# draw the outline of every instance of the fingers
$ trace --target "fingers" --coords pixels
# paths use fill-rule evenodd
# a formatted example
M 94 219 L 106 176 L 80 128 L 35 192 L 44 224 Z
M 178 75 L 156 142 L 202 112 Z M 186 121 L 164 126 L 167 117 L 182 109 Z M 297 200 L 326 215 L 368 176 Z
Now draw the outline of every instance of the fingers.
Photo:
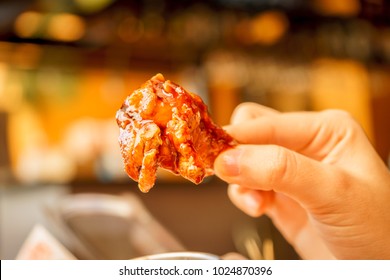
M 309 208 L 322 206 L 331 202 L 339 200 L 343 194 L 346 185 L 344 173 L 332 166 L 321 163 L 279 146 L 269 145 L 241 145 L 235 148 L 225 151 L 217 158 L 214 164 L 216 175 L 230 184 L 235 184 L 256 190 L 271 191 L 283 193 L 300 202 Z M 251 215 L 261 212 L 258 205 Z
M 273 202 L 273 197 L 274 193 L 267 191 L 262 191 L 246 188 L 235 184 L 231 184 L 228 188 L 228 195 L 230 199 L 237 207 L 248 215 L 254 217 L 258 217 L 264 214 Z
M 300 204 L 286 196 L 279 194 L 275 194 L 273 206 L 267 211 L 267 215 L 271 218 L 273 223 L 279 230 L 286 239 L 295 249 L 300 256 L 305 259 L 334 259 L 334 257 L 327 247 L 322 238 L 318 235 L 318 231 L 314 227 L 307 213 Z
M 309 221 L 307 214 L 300 204 L 286 196 L 279 193 L 260 191 L 247 188 L 232 184 L 228 189 L 229 196 L 234 204 L 241 210 L 247 214 L 254 217 L 265 213 L 272 219 L 273 223 L 279 230 L 290 244 L 292 244 L 301 257 L 308 259 L 332 259 L 334 258 Z
M 228 132 L 238 143 L 245 144 L 275 144 L 297 152 L 315 160 L 330 164 L 335 164 L 342 168 L 358 175 L 368 169 L 383 171 L 387 167 L 379 157 L 360 126 L 348 113 L 338 110 L 328 110 L 320 112 L 311 112 L 273 113 L 265 109 L 261 106 L 250 105 L 246 105 L 237 110 L 237 115 L 240 120 L 240 125 L 232 125 L 226 128 Z M 257 117 L 261 113 L 261 117 L 250 119 L 243 119 L 256 116 L 255 110 L 258 110 Z
M 280 113 L 273 109 L 254 103 L 241 103 L 232 114 L 232 125 L 225 128 L 239 143 L 248 144 L 273 144 L 280 145 L 289 149 L 310 155 L 311 150 L 315 150 L 314 156 L 322 157 L 340 141 L 345 137 L 358 134 L 365 135 L 360 127 L 347 112 L 339 110 L 327 110 L 320 112 L 304 112 Z M 322 155 L 316 154 L 320 146 Z
M 258 118 L 248 120 L 237 125 L 233 125 L 227 128 L 230 135 L 238 142 L 244 144 L 272 144 L 279 145 L 298 152 L 317 160 L 323 160 L 338 144 L 346 144 L 348 141 L 355 146 L 358 145 L 358 141 L 359 136 L 364 136 L 363 132 L 357 124 L 348 114 L 341 111 L 333 110 L 318 113 L 314 112 L 299 112 L 269 115 Z M 338 152 L 344 152 L 340 148 Z

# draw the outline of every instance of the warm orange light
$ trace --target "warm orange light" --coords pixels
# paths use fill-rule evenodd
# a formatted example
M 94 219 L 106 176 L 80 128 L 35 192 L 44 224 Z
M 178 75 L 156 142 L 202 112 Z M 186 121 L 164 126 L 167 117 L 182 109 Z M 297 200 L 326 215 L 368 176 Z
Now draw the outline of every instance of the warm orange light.
M 282 36 L 286 33 L 289 23 L 287 18 L 284 13 L 277 11 L 268 11 L 258 15 L 254 18 L 253 18 L 251 22 L 250 35 L 252 42 L 267 45 L 271 45 L 275 43 L 280 40 Z
M 49 22 L 47 29 L 47 36 L 51 39 L 68 42 L 73 41 L 79 40 L 85 33 L 86 26 L 84 20 L 79 16 L 67 13 L 62 13 L 53 15 Z
M 20 37 L 25 38 L 32 37 L 36 35 L 43 21 L 43 15 L 37 12 L 31 11 L 26 11 L 28 12 L 24 12 L 17 17 L 14 24 L 14 29 L 16 34 Z
M 314 4 L 314 8 L 321 14 L 331 16 L 353 16 L 357 15 L 360 11 L 361 8 L 358 0 L 341 0 L 343 1 L 335 0 L 316 0 L 312 3 Z

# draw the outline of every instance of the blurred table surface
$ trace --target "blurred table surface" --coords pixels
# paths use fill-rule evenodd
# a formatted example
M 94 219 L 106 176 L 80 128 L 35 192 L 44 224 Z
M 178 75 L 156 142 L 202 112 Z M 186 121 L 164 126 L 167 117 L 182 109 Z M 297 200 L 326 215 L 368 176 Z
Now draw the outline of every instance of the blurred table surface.
M 62 196 L 70 194 L 91 193 L 99 193 L 117 195 L 128 193 L 135 194 L 158 222 L 175 236 L 184 246 L 187 250 L 205 252 L 221 255 L 231 252 L 237 252 L 240 245 L 233 235 L 242 229 L 255 226 L 260 232 L 272 233 L 275 246 L 275 258 L 280 259 L 293 259 L 298 258 L 296 254 L 272 225 L 268 218 L 264 217 L 255 219 L 249 217 L 235 207 L 227 197 L 227 184 L 217 179 L 213 178 L 197 186 L 190 183 L 180 183 L 158 182 L 154 188 L 147 194 L 141 193 L 134 182 L 105 184 L 94 182 L 80 182 L 68 185 L 11 186 L 0 188 L 0 195 L 1 218 L 0 222 L 1 240 L 0 259 L 13 259 L 30 231 L 37 222 L 46 225 L 50 228 L 43 207 L 46 203 L 51 203 Z

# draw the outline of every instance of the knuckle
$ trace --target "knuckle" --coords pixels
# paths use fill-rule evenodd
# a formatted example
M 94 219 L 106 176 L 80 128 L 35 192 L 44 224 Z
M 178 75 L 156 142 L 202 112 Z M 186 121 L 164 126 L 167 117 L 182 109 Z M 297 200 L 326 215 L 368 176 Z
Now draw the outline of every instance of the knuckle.
M 330 124 L 345 125 L 351 125 L 351 123 L 355 123 L 354 119 L 350 113 L 346 111 L 338 109 L 329 109 L 322 112 L 322 117 L 323 115 L 324 120 Z
M 343 110 L 335 109 L 330 109 L 322 112 L 323 121 L 325 125 L 329 127 L 333 132 L 338 132 L 345 136 L 347 134 L 351 135 L 356 136 L 356 134 L 361 132 L 362 129 L 360 125 L 349 112 Z
M 348 119 L 352 118 L 350 113 L 346 111 L 339 109 L 329 109 L 322 111 L 322 114 L 329 119 L 332 120 Z

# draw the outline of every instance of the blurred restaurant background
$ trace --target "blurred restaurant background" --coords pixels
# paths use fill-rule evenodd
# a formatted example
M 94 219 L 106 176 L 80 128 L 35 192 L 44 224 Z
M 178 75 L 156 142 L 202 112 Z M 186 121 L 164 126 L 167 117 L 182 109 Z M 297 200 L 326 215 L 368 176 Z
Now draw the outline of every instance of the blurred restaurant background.
M 161 171 L 156 186 L 147 194 L 140 194 L 136 184 L 124 173 L 117 140 L 119 131 L 114 116 L 127 95 L 156 73 L 161 73 L 167 78 L 200 95 L 207 104 L 215 122 L 221 125 L 228 124 L 233 109 L 241 102 L 252 101 L 283 111 L 320 110 L 335 108 L 347 110 L 359 121 L 382 159 L 389 165 L 390 151 L 390 2 L 385 0 L 222 0 L 199 1 L 145 0 L 140 1 L 112 0 L 1 0 L 0 5 L 0 224 L 0 259 L 14 259 L 35 224 L 42 223 L 78 258 L 126 259 L 147 254 L 183 249 L 221 255 L 228 252 L 237 252 L 250 259 L 294 259 L 299 258 L 266 217 L 256 219 L 247 217 L 232 205 L 226 196 L 226 184 L 213 177 L 197 186 Z M 132 209 L 140 209 L 125 217 L 111 209 L 108 213 L 81 212 L 71 218 L 63 213 L 66 207 L 59 207 L 79 194 L 102 194 L 96 199 L 119 199 L 123 204 L 129 194 L 138 201 L 129 203 Z M 159 226 L 139 225 L 138 231 L 129 230 L 144 212 Z M 169 237 L 165 239 L 147 235 L 153 230 Z M 148 248 L 147 238 L 156 238 L 156 248 Z

